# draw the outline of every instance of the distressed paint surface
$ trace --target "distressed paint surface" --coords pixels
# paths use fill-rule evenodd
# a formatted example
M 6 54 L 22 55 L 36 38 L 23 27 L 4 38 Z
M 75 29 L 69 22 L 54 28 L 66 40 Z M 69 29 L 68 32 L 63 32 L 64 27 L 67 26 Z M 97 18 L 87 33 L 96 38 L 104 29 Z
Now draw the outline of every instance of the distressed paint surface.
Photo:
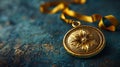
M 62 40 L 64 35 L 68 30 L 72 28 L 71 26 L 63 22 L 60 18 L 60 12 L 56 14 L 51 15 L 49 14 L 43 14 L 39 12 L 39 6 L 43 3 L 47 1 L 48 0 L 0 0 L 0 67 L 120 67 L 120 63 L 119 65 L 120 59 L 120 31 L 112 32 L 102 30 L 106 38 L 106 46 L 105 48 L 101 53 L 94 57 L 86 59 L 82 59 L 74 57 L 68 54 L 64 48 L 62 44 Z M 120 22 L 120 7 L 119 9 L 120 3 L 119 5 L 120 0 L 94 0 L 88 0 L 86 4 L 82 5 L 70 5 L 71 9 L 83 14 L 91 15 L 95 13 L 98 13 L 104 16 L 110 14 L 112 14 L 117 17 L 117 18 Z M 82 22 L 82 24 L 89 25 L 97 27 L 97 23 L 90 24 L 88 23 Z

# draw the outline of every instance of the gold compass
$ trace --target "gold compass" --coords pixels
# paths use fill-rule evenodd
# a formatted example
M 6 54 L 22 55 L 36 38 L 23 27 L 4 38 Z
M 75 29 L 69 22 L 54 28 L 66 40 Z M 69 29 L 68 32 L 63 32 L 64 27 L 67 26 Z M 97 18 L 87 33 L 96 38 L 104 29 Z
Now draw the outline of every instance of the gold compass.
M 68 52 L 73 55 L 76 56 L 83 58 L 85 58 L 93 56 L 97 54 L 104 48 L 105 44 L 105 38 L 102 32 L 98 29 L 94 27 L 90 26 L 80 25 L 81 26 L 77 26 L 67 32 L 65 36 L 64 35 L 63 44 L 64 46 L 67 51 Z

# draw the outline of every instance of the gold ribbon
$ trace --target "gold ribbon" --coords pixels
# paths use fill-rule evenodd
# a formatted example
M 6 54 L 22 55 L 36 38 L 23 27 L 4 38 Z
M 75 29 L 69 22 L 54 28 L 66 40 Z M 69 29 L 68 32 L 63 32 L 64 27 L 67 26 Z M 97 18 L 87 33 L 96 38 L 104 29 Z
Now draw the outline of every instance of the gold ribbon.
M 41 5 L 40 7 L 40 11 L 44 13 L 54 14 L 55 13 L 61 10 L 62 10 L 62 13 L 60 17 L 61 17 L 61 19 L 67 23 L 68 23 L 72 24 L 71 19 L 67 19 L 66 16 L 69 16 L 77 19 L 83 21 L 87 22 L 92 23 L 96 21 L 99 21 L 98 26 L 103 29 L 105 29 L 111 31 L 115 31 L 117 26 L 118 26 L 118 20 L 112 15 L 110 15 L 102 17 L 102 16 L 98 14 L 94 14 L 90 16 L 85 15 L 81 14 L 69 9 L 69 7 L 68 9 L 69 4 L 74 3 L 79 4 L 83 4 L 87 1 L 85 0 L 72 0 L 68 2 L 67 2 L 63 0 L 59 2 L 47 2 Z M 48 8 L 53 7 L 51 6 L 55 6 L 52 10 L 48 10 Z M 107 21 L 107 24 L 104 22 Z

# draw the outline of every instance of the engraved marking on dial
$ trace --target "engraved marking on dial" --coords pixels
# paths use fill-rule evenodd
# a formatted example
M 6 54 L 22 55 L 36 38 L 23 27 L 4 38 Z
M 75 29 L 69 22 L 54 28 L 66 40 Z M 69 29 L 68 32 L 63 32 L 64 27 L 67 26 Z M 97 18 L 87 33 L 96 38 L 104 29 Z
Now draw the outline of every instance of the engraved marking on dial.
M 79 29 L 78 33 L 74 32 L 76 33 L 74 34 L 75 33 L 71 34 L 70 39 L 71 37 L 71 43 L 70 41 L 71 45 L 74 45 L 72 46 L 76 47 L 76 49 L 80 49 L 86 51 L 87 52 L 88 51 L 90 47 L 94 46 L 96 43 L 95 39 L 92 38 L 93 35 L 89 33 L 91 32 L 87 31 L 81 29 L 80 31 Z

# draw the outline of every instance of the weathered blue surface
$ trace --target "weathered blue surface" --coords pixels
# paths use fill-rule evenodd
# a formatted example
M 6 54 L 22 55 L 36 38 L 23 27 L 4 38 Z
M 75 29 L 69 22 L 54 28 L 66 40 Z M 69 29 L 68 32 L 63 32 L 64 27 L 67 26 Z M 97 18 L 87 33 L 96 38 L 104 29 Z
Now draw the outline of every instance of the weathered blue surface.
M 106 38 L 106 46 L 104 50 L 101 53 L 94 57 L 87 59 L 82 59 L 74 57 L 68 54 L 63 47 L 62 42 L 63 37 L 66 32 L 73 27 L 63 22 L 60 18 L 60 13 L 55 14 L 51 15 L 47 14 L 43 14 L 39 12 L 39 8 L 40 4 L 41 4 L 47 1 L 48 0 L 0 0 L 0 67 L 48 67 L 120 67 L 120 63 L 119 65 L 120 59 L 120 33 L 119 31 L 113 32 L 102 30 Z M 100 14 L 104 16 L 110 14 L 112 14 L 116 16 L 119 21 L 120 21 L 120 0 L 90 0 L 84 5 L 70 5 L 71 9 L 83 14 L 91 15 L 95 13 L 96 13 Z M 81 22 L 84 24 L 98 27 L 97 26 L 96 24 L 92 24 Z

